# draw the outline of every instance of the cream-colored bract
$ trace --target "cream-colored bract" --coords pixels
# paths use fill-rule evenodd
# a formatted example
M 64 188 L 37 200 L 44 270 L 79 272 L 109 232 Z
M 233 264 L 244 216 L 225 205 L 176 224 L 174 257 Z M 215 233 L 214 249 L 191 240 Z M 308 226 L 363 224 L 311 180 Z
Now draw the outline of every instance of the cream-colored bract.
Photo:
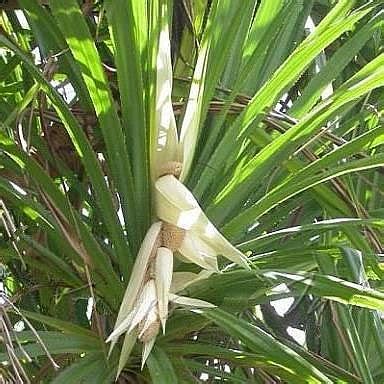
M 137 255 L 135 263 L 132 270 L 131 275 L 119 312 L 116 323 L 120 323 L 125 314 L 132 309 L 133 304 L 141 287 L 148 265 L 150 257 L 156 251 L 159 240 L 162 222 L 157 222 L 152 224 L 147 232 Z
M 170 298 L 173 303 L 178 304 L 184 306 L 196 308 L 213 308 L 217 307 L 215 305 L 205 301 L 198 299 L 175 295 L 176 294 L 172 294 L 171 293 Z
M 173 266 L 173 252 L 167 248 L 163 247 L 159 247 L 157 251 L 155 267 L 155 277 L 156 287 L 158 302 L 158 306 L 159 316 L 163 331 L 165 334 L 165 326 L 166 320 L 168 316 L 168 310 L 169 294 L 172 280 Z
M 155 204 L 157 217 L 161 220 L 170 223 L 187 231 L 184 247 L 180 251 L 185 257 L 190 259 L 193 255 L 191 248 L 195 242 L 196 246 L 196 263 L 206 269 L 215 269 L 214 264 L 209 260 L 218 255 L 222 255 L 233 262 L 245 268 L 249 269 L 249 265 L 245 255 L 230 243 L 217 229 L 210 221 L 201 208 L 191 192 L 177 178 L 172 175 L 166 175 L 159 178 L 155 183 Z M 205 252 L 206 260 L 211 267 L 202 266 L 201 259 Z M 183 254 L 183 250 L 188 250 L 187 254 Z
M 218 264 L 217 259 L 217 252 L 211 247 L 202 239 L 198 235 L 197 237 L 193 231 L 187 231 L 185 235 L 184 239 L 179 250 L 182 256 L 189 261 L 198 265 L 204 269 L 210 271 L 215 272 L 219 272 Z
M 156 179 L 159 174 L 159 170 L 162 165 L 170 161 L 181 161 L 181 154 L 172 102 L 171 98 L 172 88 L 172 81 L 173 77 L 170 50 L 170 41 L 168 25 L 169 24 L 165 23 L 159 37 L 159 46 L 156 65 L 157 72 L 156 81 L 156 92 L 155 123 L 156 131 L 152 137 L 151 170 L 152 178 Z
M 132 310 L 144 280 L 145 274 L 148 268 L 149 260 L 154 251 L 156 253 L 157 245 L 155 244 L 159 244 L 159 240 L 162 223 L 157 221 L 156 223 L 152 224 L 146 234 L 136 258 L 136 260 L 132 270 L 130 279 L 123 298 L 119 311 L 115 325 L 115 330 Z M 112 342 L 109 353 L 111 353 L 116 341 L 112 339 Z
M 127 313 L 125 318 L 114 330 L 107 339 L 106 341 L 109 342 L 118 338 L 122 333 L 126 332 L 130 333 L 148 314 L 152 308 L 156 306 L 157 299 L 155 283 L 153 278 L 146 283 L 141 291 L 133 310 Z
M 122 334 L 126 334 L 119 362 L 118 375 L 122 371 L 137 338 L 143 342 L 142 366 L 145 362 L 153 346 L 161 323 L 164 333 L 168 310 L 169 301 L 182 306 L 194 308 L 212 308 L 213 305 L 201 300 L 183 297 L 170 292 L 173 272 L 173 253 L 170 249 L 159 246 L 155 249 L 159 242 L 159 223 L 155 223 L 151 227 L 146 236 L 139 251 L 133 270 L 138 273 L 130 282 L 125 293 L 126 300 L 122 305 L 113 331 L 106 340 L 114 345 Z

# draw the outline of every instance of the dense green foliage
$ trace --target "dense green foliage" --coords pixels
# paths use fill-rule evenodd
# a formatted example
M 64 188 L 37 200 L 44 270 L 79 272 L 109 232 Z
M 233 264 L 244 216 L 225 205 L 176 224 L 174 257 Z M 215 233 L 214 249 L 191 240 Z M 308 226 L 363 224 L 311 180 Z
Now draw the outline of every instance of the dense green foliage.
M 0 265 L 1 269 L 0 326 L 2 336 L 0 376 L 7 382 L 58 383 L 111 383 L 115 378 L 121 344 L 109 357 L 105 339 L 111 333 L 135 258 L 144 236 L 154 218 L 150 158 L 156 127 L 156 64 L 160 29 L 165 17 L 170 26 L 173 73 L 172 102 L 179 130 L 188 130 L 183 153 L 187 163 L 181 178 L 222 233 L 249 257 L 252 269 L 246 270 L 220 259 L 221 272 L 186 287 L 184 294 L 216 304 L 219 308 L 193 312 L 172 308 L 165 335 L 160 335 L 144 369 L 140 370 L 141 344 L 136 345 L 118 383 L 190 383 L 203 381 L 237 383 L 384 383 L 384 341 L 383 314 L 384 140 L 383 116 L 384 108 L 383 1 L 327 0 L 117 0 L 93 1 L 59 0 L 21 0 L 2 4 L 0 39 Z M 282 298 L 292 298 L 289 310 L 280 317 L 271 303 Z M 180 259 L 174 263 L 175 272 L 199 272 L 199 268 Z M 292 336 L 292 329 L 301 330 L 304 341 Z

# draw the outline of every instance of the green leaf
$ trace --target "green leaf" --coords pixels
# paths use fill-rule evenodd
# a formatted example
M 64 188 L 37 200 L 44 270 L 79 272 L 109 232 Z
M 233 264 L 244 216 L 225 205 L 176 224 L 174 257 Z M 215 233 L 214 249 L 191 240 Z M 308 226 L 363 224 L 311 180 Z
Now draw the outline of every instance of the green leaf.
M 263 113 L 268 108 L 270 108 L 278 102 L 278 100 L 294 83 L 301 74 L 321 51 L 336 39 L 343 33 L 351 29 L 355 23 L 356 23 L 372 9 L 368 7 L 367 9 L 353 13 L 349 16 L 337 22 L 325 29 L 321 22 L 316 31 L 300 44 L 300 46 L 291 54 L 280 68 L 276 71 L 272 77 L 256 94 L 246 108 L 235 121 L 218 144 L 207 165 L 203 171 L 200 180 L 195 189 L 196 195 L 201 196 L 210 183 L 214 175 L 216 170 L 222 169 L 223 165 L 236 158 L 241 145 L 250 128 L 261 122 Z M 323 22 L 328 25 L 328 19 Z
M 113 181 L 118 189 L 121 201 L 121 206 L 125 224 L 130 235 L 131 242 L 130 246 L 132 254 L 136 251 L 144 233 L 144 229 L 148 224 L 135 215 L 137 205 L 137 196 L 134 192 L 134 182 L 130 163 L 127 151 L 126 142 L 118 116 L 100 59 L 99 55 L 79 6 L 75 0 L 55 0 L 50 3 L 54 15 L 71 51 L 81 70 L 83 78 L 93 103 L 106 146 L 106 155 L 108 164 L 110 168 Z M 117 251 L 121 266 L 127 276 L 132 259 L 127 257 L 126 247 L 119 240 L 116 244 Z
M 167 346 L 167 351 L 173 355 L 186 357 L 190 355 L 215 359 L 221 359 L 224 361 L 229 361 L 234 365 L 238 367 L 247 367 L 267 369 L 270 363 L 268 357 L 264 355 L 259 351 L 252 353 L 242 350 L 238 350 L 230 348 L 226 348 L 206 343 L 190 342 L 188 343 L 174 343 Z M 289 347 L 293 349 L 304 358 L 317 366 L 317 367 L 328 375 L 343 383 L 359 383 L 358 378 L 341 369 L 328 361 L 308 352 L 294 343 L 289 343 Z
M 122 126 L 126 142 L 127 149 L 132 167 L 132 174 L 135 185 L 135 196 L 139 205 L 135 207 L 135 211 L 142 211 L 143 229 L 149 226 L 149 170 L 148 166 L 149 156 L 149 140 L 147 126 L 148 118 L 146 108 L 146 100 L 148 89 L 145 74 L 146 61 L 142 46 L 143 34 L 147 31 L 146 8 L 145 1 L 112 0 L 107 2 L 106 6 L 110 29 L 113 39 L 119 89 L 121 102 Z M 134 28 L 127 28 L 126 25 L 140 25 L 139 31 Z
M 84 383 L 105 384 L 113 381 L 113 372 L 106 359 L 103 354 L 91 353 L 79 359 L 79 360 L 67 367 L 56 376 L 51 382 L 53 384 Z
M 152 351 L 148 358 L 147 363 L 151 378 L 153 383 L 158 384 L 178 383 L 178 379 L 175 372 L 171 361 L 165 352 L 160 347 L 156 346 Z
M 234 233 L 235 228 L 242 228 L 249 223 L 258 218 L 279 204 L 301 192 L 320 184 L 340 176 L 354 172 L 363 171 L 369 169 L 381 167 L 384 165 L 384 155 L 380 154 L 373 157 L 352 161 L 348 163 L 333 167 L 329 170 L 303 180 L 300 172 L 292 177 L 294 178 L 287 183 L 288 184 L 282 183 L 277 188 L 266 195 L 251 207 L 245 210 L 233 220 L 228 223 L 225 227 L 225 230 L 229 230 Z
M 263 276 L 279 282 L 284 282 L 289 285 L 292 289 L 297 290 L 302 293 L 311 294 L 329 299 L 340 303 L 354 305 L 371 309 L 380 310 L 384 310 L 384 294 L 377 290 L 365 287 L 358 284 L 343 280 L 335 276 L 316 274 L 318 273 L 304 273 L 306 272 L 287 273 L 276 271 L 263 272 Z
M 324 374 L 310 364 L 298 354 L 275 339 L 269 334 L 257 327 L 248 323 L 247 322 L 219 309 L 204 311 L 204 316 L 212 320 L 232 336 L 237 338 L 247 346 L 248 348 L 256 353 L 262 353 L 269 364 L 269 371 L 274 372 L 283 379 L 289 382 L 302 383 L 332 383 Z
M 375 382 L 372 376 L 366 356 L 362 346 L 362 341 L 360 338 L 353 319 L 348 309 L 338 304 L 333 304 L 332 307 L 334 314 L 337 318 L 335 320 L 347 340 L 348 344 L 347 348 L 351 351 L 349 355 L 352 360 L 352 363 L 355 369 L 355 371 L 359 373 L 364 383 L 369 383 L 374 384 Z
M 73 334 L 70 337 L 62 333 L 49 331 L 38 331 L 39 335 L 48 351 L 53 355 L 58 354 L 79 354 L 87 352 L 97 352 L 101 350 L 101 345 L 99 340 L 95 338 L 84 337 L 83 335 Z M 18 340 L 27 354 L 32 358 L 46 355 L 46 353 L 31 331 L 24 331 L 16 333 Z M 16 355 L 20 358 L 26 357 L 20 348 L 15 348 Z M 7 361 L 8 357 L 7 353 L 2 353 L 0 356 L 0 361 Z
M 53 54 L 58 54 L 58 62 L 60 66 L 60 70 L 67 74 L 75 90 L 81 104 L 89 110 L 91 108 L 92 104 L 80 71 L 71 54 L 65 52 L 68 48 L 64 38 L 50 14 L 41 4 L 35 0 L 21 0 L 20 3 L 23 7 L 32 30 L 39 44 L 39 48 L 42 54 L 46 58 Z
M 383 26 L 383 11 L 377 14 L 367 23 L 361 29 L 357 29 L 356 33 L 341 47 L 336 52 L 326 63 L 319 73 L 313 77 L 303 91 L 300 97 L 293 105 L 289 112 L 291 116 L 299 118 L 303 116 L 317 101 L 325 87 L 333 81 L 337 76 L 348 64 L 356 55 L 371 37 L 374 32 Z
M 92 186 L 95 191 L 98 203 L 102 212 L 107 228 L 116 247 L 120 258 L 123 261 L 122 266 L 126 268 L 129 266 L 129 249 L 125 241 L 124 236 L 123 229 L 120 224 L 116 210 L 113 203 L 111 192 L 106 184 L 106 182 L 98 160 L 84 132 L 70 111 L 67 105 L 61 97 L 52 87 L 42 74 L 26 55 L 15 45 L 5 37 L 0 34 L 0 42 L 13 51 L 16 55 L 20 57 L 30 72 L 40 84 L 51 100 L 60 117 L 64 124 L 92 182 Z M 40 167 L 35 164 L 32 160 L 21 154 L 18 148 L 8 139 L 4 137 L 1 141 L 6 145 L 8 151 L 22 160 L 22 167 L 29 166 L 29 172 L 35 173 L 35 180 L 40 182 L 46 188 L 51 185 L 51 195 L 56 204 L 61 199 L 58 194 L 58 190 L 54 192 L 52 180 L 39 170 Z M 100 258 L 100 252 L 90 252 L 95 258 L 98 253 Z M 62 209 L 62 212 L 71 212 L 67 209 Z
M 260 177 L 264 176 L 267 169 L 274 165 L 273 163 L 280 162 L 288 158 L 296 148 L 312 135 L 320 129 L 324 123 L 338 112 L 343 112 L 353 103 L 366 93 L 374 89 L 384 85 L 384 73 L 382 69 L 384 61 L 384 55 L 380 55 L 361 70 L 341 87 L 330 98 L 326 100 L 304 118 L 297 124 L 266 146 L 241 170 L 241 174 L 232 180 L 216 199 L 215 210 L 220 211 L 222 220 L 235 204 L 237 205 L 247 197 L 254 184 Z M 227 227 L 234 226 L 237 220 L 237 226 L 243 220 L 245 215 L 241 219 L 235 218 Z
M 292 226 L 258 236 L 253 239 L 244 242 L 238 245 L 238 247 L 244 250 L 253 250 L 290 235 L 299 235 L 309 231 L 318 234 L 323 231 L 340 230 L 342 231 L 344 226 L 376 226 L 380 228 L 384 227 L 384 221 L 381 219 L 339 218 L 334 218 L 336 219 L 325 220 L 314 223 L 298 226 Z
M 56 329 L 61 331 L 70 335 L 86 337 L 96 343 L 100 341 L 96 334 L 89 330 L 72 323 L 37 313 L 38 312 L 33 312 L 22 310 L 22 314 L 28 318 L 42 323 Z

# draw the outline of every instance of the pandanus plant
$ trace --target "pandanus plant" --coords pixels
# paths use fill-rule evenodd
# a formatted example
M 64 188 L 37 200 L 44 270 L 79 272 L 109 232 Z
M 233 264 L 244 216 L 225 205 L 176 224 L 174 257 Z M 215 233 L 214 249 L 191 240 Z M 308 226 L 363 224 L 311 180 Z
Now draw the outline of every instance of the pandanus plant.
M 338 0 L 180 0 L 110 0 L 98 1 L 58 0 L 20 0 L 1 3 L 0 64 L 0 330 L 4 343 L 0 345 L 0 380 L 58 384 L 127 382 L 184 383 L 205 381 L 243 383 L 384 383 L 382 312 L 384 308 L 382 251 L 383 205 L 383 98 L 384 74 L 382 1 Z M 289 301 L 289 309 L 282 314 L 281 307 Z

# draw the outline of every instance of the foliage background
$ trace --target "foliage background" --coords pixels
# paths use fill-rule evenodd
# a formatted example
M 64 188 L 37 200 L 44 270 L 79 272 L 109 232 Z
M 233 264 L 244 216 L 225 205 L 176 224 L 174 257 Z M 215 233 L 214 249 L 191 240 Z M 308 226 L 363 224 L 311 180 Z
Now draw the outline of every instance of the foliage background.
M 188 383 L 201 381 L 234 383 L 311 382 L 378 383 L 384 381 L 382 253 L 383 217 L 383 99 L 384 69 L 383 42 L 383 7 L 381 1 L 218 0 L 174 1 L 125 0 L 97 1 L 54 0 L 50 1 L 21 0 L 4 2 L 1 15 L 0 106 L 0 163 L 2 295 L 0 318 L 3 337 L 1 375 L 10 382 L 25 374 L 34 383 L 106 383 L 114 381 L 118 350 L 108 360 L 104 340 L 111 331 L 136 253 L 152 218 L 149 162 L 156 110 L 156 58 L 161 17 L 165 16 L 170 24 L 173 65 L 173 105 L 179 128 L 192 116 L 190 128 L 198 134 L 185 150 L 191 164 L 184 180 L 209 215 L 230 241 L 248 254 L 254 268 L 247 272 L 221 262 L 225 271 L 188 287 L 185 294 L 218 304 L 219 309 L 197 314 L 174 309 L 165 335 L 160 337 L 144 371 L 140 371 L 140 344 L 134 352 L 118 382 Z M 284 316 L 279 316 L 270 302 L 289 297 L 294 301 Z M 58 372 L 30 326 L 37 331 L 49 352 L 61 367 Z M 289 334 L 291 327 L 305 332 L 303 346 Z M 193 266 L 179 261 L 174 270 L 198 272 Z M 95 304 L 90 319 L 85 316 L 90 296 Z M 25 329 L 15 333 L 13 326 L 22 319 Z M 184 107 L 194 93 L 196 102 Z

